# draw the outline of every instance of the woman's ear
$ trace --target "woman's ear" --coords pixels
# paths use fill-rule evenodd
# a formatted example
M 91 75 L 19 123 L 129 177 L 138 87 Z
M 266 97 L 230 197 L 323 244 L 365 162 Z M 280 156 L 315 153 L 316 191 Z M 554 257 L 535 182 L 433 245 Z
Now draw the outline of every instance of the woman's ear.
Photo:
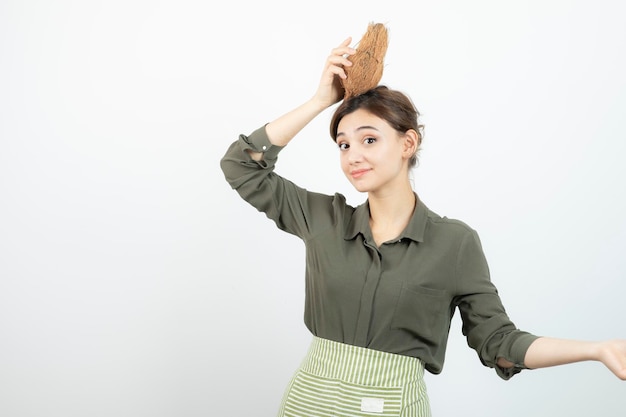
M 409 129 L 404 133 L 403 140 L 403 155 L 406 159 L 410 159 L 412 157 L 417 153 L 419 145 L 419 136 L 417 132 L 413 129 Z

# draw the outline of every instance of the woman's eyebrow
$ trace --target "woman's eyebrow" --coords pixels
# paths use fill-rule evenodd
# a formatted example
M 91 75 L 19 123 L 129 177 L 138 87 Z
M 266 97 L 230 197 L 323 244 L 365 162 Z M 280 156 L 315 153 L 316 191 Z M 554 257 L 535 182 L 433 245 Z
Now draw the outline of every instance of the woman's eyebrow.
M 376 127 L 368 125 L 363 125 L 365 126 L 361 126 L 355 129 L 355 132 L 362 130 L 370 129 L 378 131 L 378 130 Z M 343 132 L 338 132 L 336 136 L 337 137 L 344 135 L 346 134 Z

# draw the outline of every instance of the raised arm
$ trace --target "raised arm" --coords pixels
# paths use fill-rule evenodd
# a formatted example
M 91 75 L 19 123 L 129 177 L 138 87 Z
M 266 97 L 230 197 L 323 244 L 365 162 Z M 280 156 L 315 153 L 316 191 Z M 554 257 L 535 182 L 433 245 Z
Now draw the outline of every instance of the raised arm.
M 355 50 L 349 46 L 352 38 L 348 38 L 337 47 L 333 49 L 326 62 L 317 91 L 312 98 L 296 108 L 271 122 L 265 127 L 269 140 L 273 145 L 286 146 L 292 138 L 310 122 L 325 109 L 338 102 L 343 96 L 343 89 L 339 77 L 345 79 L 346 75 L 343 67 L 353 65 L 345 56 L 354 54 Z M 251 157 L 257 161 L 263 159 L 263 153 L 250 152 Z
M 626 380 L 626 340 L 612 340 L 596 342 L 561 339 L 542 337 L 534 341 L 527 350 L 525 357 L 525 365 L 531 369 L 542 368 L 584 361 L 598 361 L 602 363 L 621 380 Z M 512 367 L 512 363 L 500 358 L 497 365 L 507 368 Z

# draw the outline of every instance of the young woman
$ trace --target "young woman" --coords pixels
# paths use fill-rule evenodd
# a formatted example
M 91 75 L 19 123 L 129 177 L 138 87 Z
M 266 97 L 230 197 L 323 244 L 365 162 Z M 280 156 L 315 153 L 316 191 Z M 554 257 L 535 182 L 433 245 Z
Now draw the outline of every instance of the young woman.
M 476 232 L 461 221 L 440 217 L 426 207 L 411 187 L 409 173 L 416 160 L 422 137 L 417 112 L 407 95 L 381 86 L 342 101 L 332 118 L 330 130 L 339 150 L 342 170 L 356 189 L 367 194 L 367 202 L 356 207 L 349 206 L 342 194 L 326 195 L 307 191 L 274 173 L 274 166 L 281 149 L 317 115 L 343 98 L 340 79 L 347 77 L 343 68 L 352 64 L 346 57 L 355 52 L 347 38 L 328 57 L 316 94 L 302 105 L 246 136 L 242 135 L 230 147 L 220 162 L 227 181 L 247 201 L 274 221 L 279 228 L 302 238 L 306 246 L 306 280 L 305 323 L 314 336 L 310 350 L 288 387 L 278 416 L 431 416 L 423 377 L 424 370 L 434 373 L 441 372 L 452 314 L 458 308 L 469 345 L 476 350 L 483 364 L 494 369 L 501 378 L 507 379 L 524 369 L 545 367 L 587 360 L 601 361 L 619 378 L 626 380 L 626 340 L 595 342 L 564 340 L 541 337 L 517 329 L 506 314 L 496 289 L 490 280 L 487 264 Z

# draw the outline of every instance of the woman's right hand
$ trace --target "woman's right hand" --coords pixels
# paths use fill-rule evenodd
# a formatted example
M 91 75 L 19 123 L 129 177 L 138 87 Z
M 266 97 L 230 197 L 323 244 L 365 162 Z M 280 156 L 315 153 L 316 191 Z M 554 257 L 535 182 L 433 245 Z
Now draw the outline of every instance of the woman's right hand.
M 346 74 L 344 67 L 352 65 L 352 62 L 348 60 L 347 56 L 353 55 L 356 51 L 355 49 L 350 47 L 351 37 L 349 37 L 338 46 L 333 49 L 327 59 L 324 68 L 318 88 L 313 98 L 322 108 L 326 108 L 340 101 L 344 95 L 344 90 L 341 80 L 346 78 Z
M 266 133 L 271 143 L 278 146 L 286 146 L 298 132 L 325 109 L 336 103 L 344 97 L 344 90 L 340 79 L 347 78 L 343 67 L 353 65 L 346 57 L 353 54 L 356 50 L 348 46 L 352 38 L 348 38 L 337 47 L 333 49 L 326 62 L 318 88 L 313 97 L 301 105 L 276 119 L 265 126 Z M 251 157 L 255 160 L 261 160 L 264 155 L 260 152 L 250 152 Z

